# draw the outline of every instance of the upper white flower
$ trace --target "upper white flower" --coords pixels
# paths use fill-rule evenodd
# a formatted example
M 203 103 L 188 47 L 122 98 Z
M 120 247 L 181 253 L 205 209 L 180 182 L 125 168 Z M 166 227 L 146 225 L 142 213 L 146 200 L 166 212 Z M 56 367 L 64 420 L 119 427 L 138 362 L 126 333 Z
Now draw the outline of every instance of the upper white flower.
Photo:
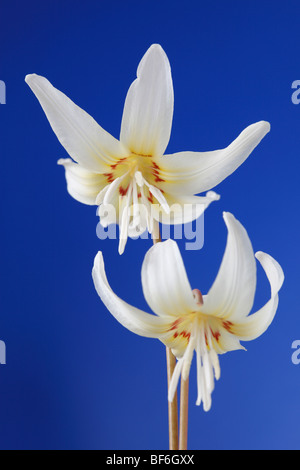
M 142 336 L 157 338 L 170 347 L 178 360 L 171 380 L 168 400 L 172 401 L 181 373 L 184 379 L 188 377 L 194 351 L 197 359 L 198 405 L 203 401 L 204 410 L 209 410 L 211 406 L 211 396 L 214 386 L 214 378 L 220 378 L 220 369 L 218 355 L 232 350 L 243 349 L 239 340 L 250 341 L 261 335 L 271 324 L 278 306 L 278 292 L 284 280 L 283 272 L 279 264 L 268 254 L 261 252 L 254 254 L 250 240 L 244 227 L 229 213 L 223 213 L 228 232 L 227 244 L 222 262 L 216 278 L 207 295 L 202 296 L 198 290 L 191 288 L 176 241 L 168 240 L 154 245 L 146 254 L 142 268 L 142 284 L 145 298 L 155 315 L 149 314 L 130 305 L 119 298 L 111 289 L 106 278 L 103 259 L 101 252 L 96 255 L 92 274 L 96 290 L 109 311 L 120 323 L 131 331 Z M 271 299 L 256 313 L 249 315 L 253 305 L 256 288 L 256 266 L 255 257 L 259 260 L 269 280 L 271 288 Z
M 160 220 L 166 223 L 187 223 L 197 218 L 210 203 L 220 197 L 210 190 L 204 197 L 194 196 L 214 187 L 239 167 L 270 129 L 269 123 L 262 121 L 249 126 L 225 149 L 207 152 L 182 152 L 169 155 L 164 155 L 170 136 L 172 122 L 174 97 L 170 65 L 167 57 L 160 45 L 154 44 L 148 50 L 138 66 L 136 79 L 129 88 L 125 102 L 121 126 L 120 139 L 116 139 L 103 129 L 96 121 L 61 92 L 52 86 L 46 78 L 33 74 L 27 75 L 25 80 L 37 97 L 53 129 L 62 145 L 73 159 L 62 159 L 57 162 L 65 167 L 68 192 L 77 200 L 83 203 L 93 205 L 101 205 L 100 221 L 107 205 L 113 205 L 116 209 L 116 220 L 105 219 L 105 224 L 120 221 L 120 238 L 119 253 L 123 252 L 131 228 L 136 236 L 136 226 L 141 231 L 147 229 L 151 233 L 153 229 L 153 220 Z

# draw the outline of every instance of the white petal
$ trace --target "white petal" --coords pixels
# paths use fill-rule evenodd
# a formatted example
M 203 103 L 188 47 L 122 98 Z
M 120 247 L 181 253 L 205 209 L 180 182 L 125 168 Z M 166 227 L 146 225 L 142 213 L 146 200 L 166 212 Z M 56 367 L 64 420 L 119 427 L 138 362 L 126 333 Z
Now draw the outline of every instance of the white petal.
M 164 324 L 161 318 L 155 316 L 147 313 L 132 306 L 122 300 L 113 292 L 108 283 L 106 276 L 102 253 L 99 251 L 95 258 L 92 273 L 94 284 L 97 292 L 103 302 L 112 315 L 126 328 L 136 334 L 147 337 L 157 338 L 164 329 Z
M 271 288 L 271 298 L 260 310 L 248 317 L 240 323 L 234 325 L 234 333 L 240 337 L 244 341 L 249 341 L 255 339 L 265 332 L 271 323 L 275 315 L 278 305 L 278 293 L 284 281 L 284 275 L 281 267 L 277 261 L 269 255 L 262 252 L 256 253 L 256 257 L 260 262 L 269 280 Z
M 204 304 L 201 310 L 203 313 L 226 319 L 233 321 L 239 319 L 248 315 L 251 309 L 253 304 L 256 286 L 256 264 L 252 246 L 246 231 L 242 225 L 229 213 L 224 213 L 224 218 L 228 231 L 227 243 L 225 253 L 216 279 L 208 294 L 203 297 Z
M 122 121 L 120 139 L 132 152 L 143 155 L 163 155 L 169 141 L 171 129 L 173 113 L 173 102 L 174 102 L 171 72 L 169 62 L 167 57 L 160 45 L 154 44 L 148 50 L 142 59 L 138 67 L 137 74 L 137 78 L 130 87 L 125 102 Z
M 181 152 L 170 155 L 164 155 L 158 162 L 160 169 L 160 177 L 166 181 L 161 183 L 160 186 L 164 191 L 181 194 L 197 194 L 213 188 L 238 168 L 246 159 L 263 138 L 270 131 L 270 126 L 268 122 L 262 121 L 248 126 L 226 149 L 207 152 Z
M 91 171 L 84 168 L 80 165 L 74 162 L 70 159 L 60 159 L 57 163 L 64 166 L 65 170 L 65 174 L 67 183 L 67 189 L 70 195 L 75 199 L 82 203 L 90 205 L 95 205 L 97 195 L 101 190 L 105 184 L 105 180 L 104 176 Z
M 204 197 L 196 196 L 190 196 L 165 194 L 165 198 L 169 207 L 169 213 L 167 213 L 161 209 L 159 205 L 155 204 L 151 206 L 152 213 L 154 218 L 164 224 L 185 224 L 193 221 L 202 215 L 205 209 L 209 206 L 211 202 L 219 200 L 221 196 L 210 190 Z
M 233 334 L 230 333 L 223 329 L 219 339 L 218 342 L 213 340 L 214 348 L 217 354 L 223 354 L 230 351 L 243 350 L 245 351 L 245 348 L 241 345 L 238 337 Z
M 142 268 L 142 281 L 144 296 L 151 309 L 157 314 L 163 316 L 169 315 L 172 316 L 181 316 L 196 309 L 196 305 L 183 263 L 179 249 L 175 241 L 171 240 L 155 244 L 146 254 Z
M 107 164 L 111 164 L 118 158 L 127 156 L 128 152 L 120 142 L 99 126 L 95 120 L 83 110 L 72 102 L 67 96 L 52 86 L 46 78 L 34 74 L 26 76 L 25 80 L 35 94 L 41 105 L 49 121 L 52 128 L 60 142 L 72 158 L 86 168 L 99 173 L 107 171 Z

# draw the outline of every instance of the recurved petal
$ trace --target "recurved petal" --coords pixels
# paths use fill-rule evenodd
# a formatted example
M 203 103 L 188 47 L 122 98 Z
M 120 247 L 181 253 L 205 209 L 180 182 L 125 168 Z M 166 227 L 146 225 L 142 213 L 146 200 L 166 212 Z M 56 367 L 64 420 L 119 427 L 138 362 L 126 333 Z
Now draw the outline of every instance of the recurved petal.
M 106 183 L 104 176 L 91 171 L 84 168 L 80 165 L 74 162 L 70 159 L 60 159 L 57 163 L 65 167 L 65 173 L 67 184 L 67 189 L 70 195 L 75 199 L 82 203 L 90 205 L 95 205 L 97 196 Z
M 263 138 L 270 131 L 270 124 L 264 121 L 260 121 L 247 127 L 226 149 L 207 152 L 181 152 L 169 155 L 165 155 L 159 160 L 160 172 L 160 177 L 166 181 L 161 183 L 161 188 L 166 191 L 181 194 L 197 194 L 212 189 L 238 168 L 246 159 Z
M 127 156 L 128 152 L 120 142 L 103 129 L 97 123 L 92 117 L 79 107 L 72 102 L 67 96 L 52 86 L 50 82 L 45 78 L 36 74 L 26 75 L 25 80 L 35 94 L 41 105 L 48 119 L 50 124 L 58 139 L 72 158 L 84 167 L 88 169 L 99 173 L 107 171 L 107 164 L 113 163 L 118 156 L 118 158 Z
M 205 196 L 189 196 L 169 194 L 165 193 L 165 198 L 168 204 L 170 210 L 167 214 L 158 204 L 154 204 L 151 208 L 153 216 L 156 220 L 164 224 L 185 224 L 193 221 L 199 218 L 203 213 L 205 209 L 209 206 L 211 202 L 219 200 L 220 196 L 213 191 L 208 191 Z
M 132 152 L 143 155 L 163 155 L 169 141 L 172 123 L 174 98 L 173 95 L 173 88 L 170 65 L 167 57 L 161 46 L 157 44 L 153 44 L 142 58 L 137 70 L 137 78 L 130 87 L 126 97 L 122 119 L 120 139 Z
M 145 256 L 142 268 L 142 282 L 144 295 L 147 302 L 151 309 L 158 315 L 162 317 L 171 316 L 181 316 L 196 310 L 196 305 L 180 252 L 176 242 L 172 240 L 168 240 L 156 244 L 148 250 Z
M 245 228 L 235 218 L 231 213 L 224 213 L 224 219 L 227 227 L 228 233 L 226 248 L 220 268 L 215 281 L 207 295 L 203 297 L 204 304 L 201 311 L 206 314 L 232 321 L 235 321 L 248 315 L 253 305 L 256 286 L 256 263 L 251 243 Z
M 132 332 L 141 336 L 159 338 L 160 334 L 164 332 L 166 327 L 164 320 L 154 315 L 149 314 L 130 305 L 118 297 L 112 290 L 107 280 L 102 253 L 98 252 L 95 258 L 92 273 L 94 284 L 97 292 L 103 302 L 112 315 L 126 328 Z
M 243 341 L 249 341 L 258 337 L 264 333 L 272 322 L 278 307 L 278 293 L 284 281 L 284 274 L 282 269 L 278 262 L 268 254 L 261 252 L 257 252 L 255 256 L 260 262 L 269 280 L 271 288 L 271 298 L 261 309 L 246 318 L 242 321 L 234 325 L 234 333 Z

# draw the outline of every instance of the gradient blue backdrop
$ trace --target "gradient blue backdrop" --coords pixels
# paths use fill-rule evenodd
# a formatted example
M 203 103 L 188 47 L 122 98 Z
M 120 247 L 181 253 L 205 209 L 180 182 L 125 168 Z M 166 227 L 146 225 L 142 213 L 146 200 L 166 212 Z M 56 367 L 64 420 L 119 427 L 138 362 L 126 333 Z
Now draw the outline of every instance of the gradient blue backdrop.
M 59 158 L 68 156 L 53 133 L 37 100 L 24 81 L 25 74 L 34 72 L 43 75 L 88 112 L 107 130 L 118 138 L 124 101 L 128 87 L 134 79 L 138 63 L 151 43 L 161 43 L 171 62 L 175 94 L 175 112 L 168 152 L 187 150 L 212 150 L 226 146 L 248 125 L 261 119 L 271 121 L 271 131 L 242 167 L 216 188 L 223 198 L 208 209 L 205 216 L 205 242 L 203 250 L 184 252 L 184 241 L 180 245 L 192 286 L 207 292 L 216 275 L 226 243 L 226 231 L 222 216 L 224 210 L 232 212 L 246 227 L 255 249 L 269 252 L 282 264 L 286 277 L 276 317 L 266 334 L 254 342 L 246 343 L 247 351 L 229 353 L 221 357 L 221 380 L 216 384 L 211 412 L 206 413 L 196 405 L 195 363 L 192 368 L 190 388 L 189 449 L 299 449 L 300 391 L 300 367 L 291 362 L 291 343 L 300 336 L 299 281 L 299 199 L 300 107 L 291 103 L 292 82 L 300 78 L 299 1 L 272 2 L 266 0 L 190 1 L 158 0 L 96 1 L 12 1 L 0 2 L 0 77 L 7 85 L 7 104 L 0 107 L 1 196 L 1 288 L 0 337 L 7 345 L 7 365 L 0 365 L 0 447 L 4 449 L 166 449 L 168 445 L 165 358 L 165 347 L 157 341 L 135 336 L 119 325 L 103 306 L 94 289 L 91 277 L 93 259 L 99 249 L 104 251 L 109 281 L 119 296 L 138 307 L 148 310 L 141 290 L 140 269 L 145 252 L 151 245 L 151 241 L 129 241 L 124 256 L 117 255 L 117 240 L 101 242 L 96 236 L 96 209 L 74 201 L 67 193 L 63 169 L 55 164 Z M 255 307 L 261 306 L 269 297 L 268 284 L 260 269 Z

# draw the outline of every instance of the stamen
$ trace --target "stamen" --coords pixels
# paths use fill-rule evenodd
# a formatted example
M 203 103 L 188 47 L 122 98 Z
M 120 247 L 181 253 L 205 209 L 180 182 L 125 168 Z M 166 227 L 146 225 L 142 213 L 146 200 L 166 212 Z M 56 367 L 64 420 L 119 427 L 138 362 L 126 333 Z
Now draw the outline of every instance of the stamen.
M 149 234 L 151 234 L 153 229 L 153 219 L 151 216 L 151 208 L 150 204 L 145 195 L 143 186 L 140 186 L 141 202 L 141 203 L 145 209 L 147 226 L 147 231 L 148 229 Z
M 195 337 L 191 336 L 187 347 L 183 357 L 184 361 L 184 363 L 182 371 L 182 378 L 183 380 L 187 380 L 190 370 L 192 360 L 194 351 L 194 347 L 195 343 L 194 338 Z
M 125 206 L 122 211 L 121 214 L 120 232 L 119 243 L 119 248 L 118 250 L 120 255 L 123 253 L 127 242 L 128 236 L 129 214 L 129 206 L 131 201 L 132 193 L 132 183 L 131 183 L 128 190 L 128 196 L 125 196 Z M 120 204 L 121 206 L 121 201 Z
M 182 356 L 177 362 L 174 370 L 172 376 L 170 383 L 168 395 L 168 401 L 172 402 L 178 385 L 178 383 L 184 362 L 184 358 Z
M 103 204 L 107 205 L 108 204 L 110 203 L 116 190 L 125 177 L 128 173 L 126 173 L 120 177 L 116 178 L 109 186 L 109 187 L 104 196 L 103 200 Z
M 201 388 L 202 380 L 202 373 L 201 360 L 200 341 L 200 337 L 198 333 L 197 335 L 197 344 L 196 348 L 197 368 L 197 386 L 198 394 L 196 404 L 198 406 L 200 406 L 202 399 L 202 392 Z
M 212 364 L 208 352 L 206 351 L 203 356 L 202 361 L 203 359 L 203 366 L 205 379 L 206 387 L 208 391 L 209 394 L 211 394 L 214 388 L 213 371 Z
M 100 205 L 103 201 L 105 195 L 109 188 L 111 184 L 109 184 L 105 186 L 98 194 L 96 198 L 95 203 L 96 205 Z
M 211 345 L 211 338 L 209 333 L 207 333 L 208 330 L 204 322 L 198 326 L 197 337 L 196 353 L 197 357 L 197 381 L 198 395 L 196 405 L 200 405 L 203 399 L 203 407 L 205 411 L 209 410 L 211 406 L 211 394 L 214 388 L 213 369 L 213 359 L 216 358 L 209 353 L 212 351 L 208 351 L 208 346 L 210 342 Z
M 220 368 L 218 356 L 212 345 L 212 338 L 211 329 L 206 324 L 205 334 L 207 339 L 209 350 L 209 354 L 212 366 L 214 370 L 214 375 L 216 380 L 219 380 L 220 376 Z
M 165 198 L 160 190 L 154 186 L 150 184 L 143 178 L 143 180 L 144 184 L 148 187 L 149 191 L 157 200 L 162 207 L 164 211 L 168 214 L 170 213 L 170 208 Z
M 144 181 L 145 181 L 141 172 L 140 171 L 136 171 L 135 174 L 135 178 L 137 183 L 139 187 L 142 187 L 144 185 Z
M 147 209 L 144 205 L 139 202 L 136 182 L 135 181 L 132 183 L 133 189 L 133 212 L 132 219 L 128 227 L 128 232 L 130 237 L 135 237 L 139 235 L 145 231 L 147 227 Z
M 220 366 L 218 356 L 215 350 L 213 349 L 212 348 L 209 352 L 214 371 L 215 379 L 218 380 L 219 380 L 221 371 L 220 370 Z

